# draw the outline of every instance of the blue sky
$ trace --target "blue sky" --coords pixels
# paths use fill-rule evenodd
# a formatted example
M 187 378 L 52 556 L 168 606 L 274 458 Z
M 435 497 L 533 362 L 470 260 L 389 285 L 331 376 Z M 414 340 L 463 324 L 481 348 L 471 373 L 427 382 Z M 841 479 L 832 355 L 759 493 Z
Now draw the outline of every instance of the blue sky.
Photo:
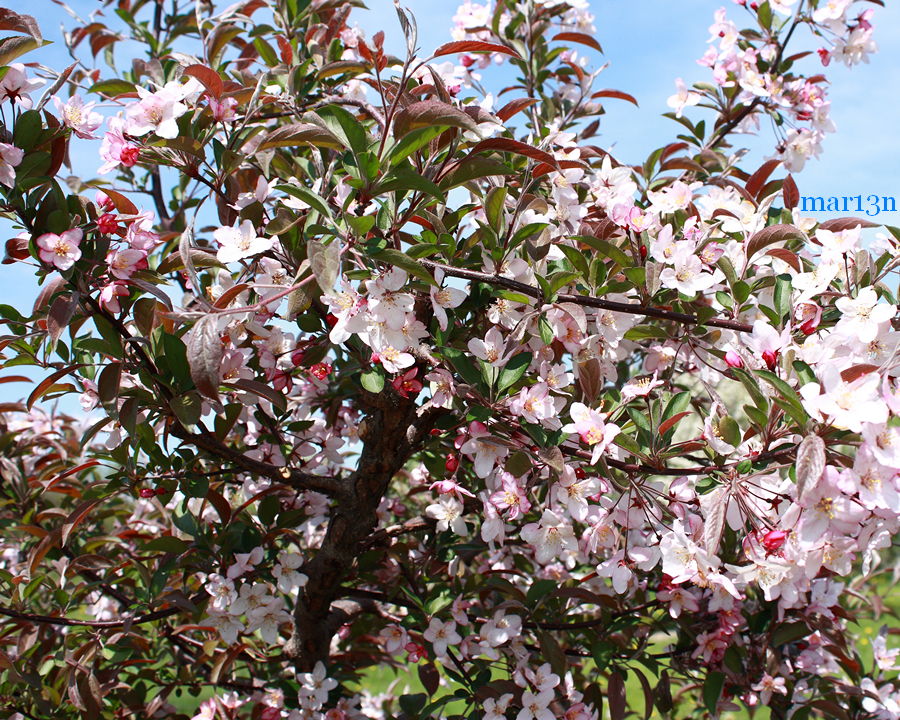
M 689 82 L 709 80 L 709 70 L 695 63 L 706 48 L 707 28 L 716 9 L 725 5 L 735 17 L 740 10 L 729 2 L 702 0 L 593 0 L 598 39 L 606 52 L 602 59 L 595 55 L 596 64 L 611 63 L 598 80 L 598 87 L 621 89 L 637 97 L 640 109 L 621 101 L 609 101 L 596 142 L 613 151 L 620 160 L 634 164 L 641 162 L 651 150 L 672 140 L 681 127 L 661 116 L 677 76 Z M 796 178 L 802 195 L 900 195 L 900 182 L 895 168 L 900 167 L 900 144 L 896 139 L 896 128 L 900 127 L 900 3 L 890 1 L 888 9 L 876 8 L 877 40 L 881 51 L 867 64 L 850 69 L 832 65 L 827 71 L 831 84 L 832 114 L 839 131 L 828 138 L 822 158 L 813 162 Z M 425 53 L 448 40 L 456 3 L 445 0 L 407 0 L 405 4 L 416 14 L 420 29 L 420 45 Z M 402 41 L 392 0 L 368 0 L 369 10 L 356 13 L 357 22 L 370 34 L 384 28 L 390 46 L 399 51 Z M 0 281 L 5 289 L 0 301 L 28 308 L 37 290 L 30 268 L 4 265 L 0 267 Z M 34 0 L 27 7 L 37 18 L 47 39 L 58 39 L 61 21 L 71 28 L 71 20 L 52 0 Z M 26 57 L 60 69 L 68 64 L 65 49 L 58 43 Z M 97 144 L 80 141 L 72 157 L 87 173 L 99 164 L 95 159 Z M 748 169 L 754 169 L 774 147 L 772 137 L 766 134 L 752 145 L 757 148 L 753 163 L 744 163 Z M 97 0 L 70 0 L 71 7 L 85 15 L 98 6 Z M 877 219 L 889 224 L 900 225 L 900 214 L 887 212 Z M 505 71 L 485 71 L 485 83 L 493 86 L 489 72 L 496 73 L 499 84 Z M 816 58 L 808 58 L 811 68 L 817 64 Z M 104 77 L 110 73 L 101 60 Z M 692 117 L 703 117 L 695 108 Z

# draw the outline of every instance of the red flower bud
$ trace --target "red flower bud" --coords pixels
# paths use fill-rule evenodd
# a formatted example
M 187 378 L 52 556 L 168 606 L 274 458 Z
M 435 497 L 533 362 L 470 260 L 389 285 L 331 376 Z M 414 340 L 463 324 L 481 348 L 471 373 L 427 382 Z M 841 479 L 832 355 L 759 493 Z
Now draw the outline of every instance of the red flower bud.
M 156 495 L 156 491 L 151 488 L 141 488 L 139 492 L 140 497 L 146 499 L 154 497 Z
M 581 467 L 575 469 L 574 473 L 577 479 L 583 479 L 586 477 L 586 473 Z
M 460 61 L 463 67 L 468 68 L 475 64 L 476 60 L 468 54 L 461 55 Z
M 331 313 L 326 315 L 326 323 L 331 327 L 335 326 L 338 321 L 338 317 Z
M 116 215 L 111 213 L 105 213 L 99 217 L 97 221 L 97 227 L 100 232 L 104 234 L 112 234 L 116 232 L 118 228 L 118 220 Z
M 647 246 L 645 244 L 641 244 L 639 250 L 640 256 L 643 261 L 647 258 L 648 252 Z
M 775 351 L 767 350 L 762 353 L 762 358 L 770 371 L 774 371 L 776 367 L 778 353 Z
M 771 530 L 763 535 L 762 540 L 762 544 L 766 551 L 770 553 L 777 551 L 783 546 L 789 534 L 789 531 L 779 530 Z
M 451 454 L 446 457 L 445 466 L 446 470 L 451 473 L 455 472 L 458 468 L 460 463 L 457 456 Z

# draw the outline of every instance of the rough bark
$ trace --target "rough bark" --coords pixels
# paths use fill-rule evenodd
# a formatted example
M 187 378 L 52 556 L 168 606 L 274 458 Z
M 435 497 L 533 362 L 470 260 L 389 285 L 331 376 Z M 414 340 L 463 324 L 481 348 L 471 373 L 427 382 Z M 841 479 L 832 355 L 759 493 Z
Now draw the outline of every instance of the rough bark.
M 343 609 L 333 603 L 364 542 L 376 528 L 377 518 L 376 511 L 394 476 L 403 466 L 433 425 L 437 413 L 431 412 L 417 417 L 415 404 L 388 390 L 376 396 L 366 393 L 373 410 L 364 420 L 360 433 L 364 442 L 357 470 L 345 480 L 344 496 L 333 506 L 325 537 L 320 548 L 301 570 L 309 579 L 296 604 L 294 612 L 294 632 L 285 647 L 285 653 L 294 659 L 299 672 L 310 672 L 317 662 L 327 660 L 332 637 L 347 616 Z

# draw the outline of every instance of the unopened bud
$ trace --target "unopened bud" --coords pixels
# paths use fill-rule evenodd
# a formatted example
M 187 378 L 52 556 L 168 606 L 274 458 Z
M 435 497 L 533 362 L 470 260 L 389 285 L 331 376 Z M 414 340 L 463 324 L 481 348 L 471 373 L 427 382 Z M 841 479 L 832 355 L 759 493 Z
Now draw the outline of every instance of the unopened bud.
M 724 359 L 728 366 L 732 368 L 740 369 L 744 367 L 744 363 L 740 355 L 736 351 L 730 350 L 726 352 Z

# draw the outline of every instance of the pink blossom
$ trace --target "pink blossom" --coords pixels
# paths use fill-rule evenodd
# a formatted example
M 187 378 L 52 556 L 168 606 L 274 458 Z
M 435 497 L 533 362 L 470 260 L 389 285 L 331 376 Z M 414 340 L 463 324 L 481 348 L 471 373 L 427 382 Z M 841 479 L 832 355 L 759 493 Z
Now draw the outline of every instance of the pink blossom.
M 124 280 L 130 278 L 136 270 L 146 267 L 146 255 L 143 251 L 127 248 L 111 251 L 108 255 L 106 260 L 108 265 L 110 274 L 115 277 Z
M 177 119 L 188 111 L 188 106 L 183 102 L 188 94 L 197 91 L 196 80 L 192 79 L 184 85 L 177 81 L 169 82 L 158 91 L 151 92 L 140 86 L 136 88 L 141 101 L 133 105 L 126 110 L 126 133 L 139 137 L 152 132 L 162 139 L 173 139 L 178 136 Z
M 23 150 L 7 143 L 0 143 L 0 184 L 13 188 L 15 180 L 15 173 L 14 168 L 20 164 L 24 156 Z
M 478 358 L 495 367 L 503 367 L 508 360 L 509 354 L 505 352 L 506 344 L 502 334 L 498 328 L 492 327 L 487 333 L 484 339 L 476 338 L 469 340 L 468 345 L 469 351 Z
M 79 245 L 83 237 L 82 229 L 76 228 L 65 231 L 60 236 L 50 232 L 39 237 L 36 242 L 38 246 L 40 259 L 46 263 L 51 264 L 60 270 L 69 270 L 82 255 Z
M 65 102 L 55 95 L 53 99 L 54 103 L 64 122 L 67 127 L 71 128 L 77 137 L 85 139 L 95 139 L 93 132 L 99 128 L 103 121 L 103 116 L 93 110 L 95 103 L 85 103 L 80 96 L 74 95 Z
M 504 471 L 501 475 L 502 481 L 501 488 L 490 495 L 490 501 L 499 512 L 507 512 L 507 520 L 513 520 L 529 511 L 532 505 L 524 490 L 515 477 Z
M 686 107 L 696 105 L 701 101 L 702 97 L 700 94 L 689 90 L 682 79 L 678 78 L 676 81 L 677 92 L 667 100 L 667 105 L 674 110 L 677 118 L 681 117 L 683 112 Z
M 592 464 L 596 463 L 609 445 L 621 430 L 617 425 L 605 422 L 606 415 L 589 408 L 583 404 L 575 402 L 570 409 L 570 415 L 573 421 L 572 423 L 563 427 L 563 432 L 577 432 L 584 442 L 593 448 Z
M 218 122 L 230 122 L 234 120 L 236 116 L 235 110 L 238 104 L 236 98 L 227 97 L 220 100 L 211 96 L 207 96 L 207 101 L 214 120 Z
M 125 283 L 120 281 L 115 281 L 103 287 L 100 294 L 99 300 L 101 307 L 108 311 L 116 314 L 121 312 L 121 308 L 119 298 L 129 296 L 130 293 Z
M 26 110 L 31 109 L 33 104 L 30 96 L 31 92 L 43 86 L 44 81 L 39 79 L 28 80 L 23 63 L 13 63 L 8 68 L 0 83 L 0 103 L 7 100 L 19 105 Z
M 275 239 L 258 236 L 251 220 L 244 220 L 238 227 L 220 227 L 214 233 L 214 237 L 220 246 L 216 256 L 219 261 L 226 264 L 254 256 L 271 249 Z
M 105 174 L 122 166 L 128 168 L 132 167 L 136 164 L 140 152 L 139 147 L 130 142 L 124 135 L 124 120 L 120 117 L 113 117 L 108 120 L 108 129 L 101 142 L 99 153 L 104 162 L 98 170 L 98 174 Z

